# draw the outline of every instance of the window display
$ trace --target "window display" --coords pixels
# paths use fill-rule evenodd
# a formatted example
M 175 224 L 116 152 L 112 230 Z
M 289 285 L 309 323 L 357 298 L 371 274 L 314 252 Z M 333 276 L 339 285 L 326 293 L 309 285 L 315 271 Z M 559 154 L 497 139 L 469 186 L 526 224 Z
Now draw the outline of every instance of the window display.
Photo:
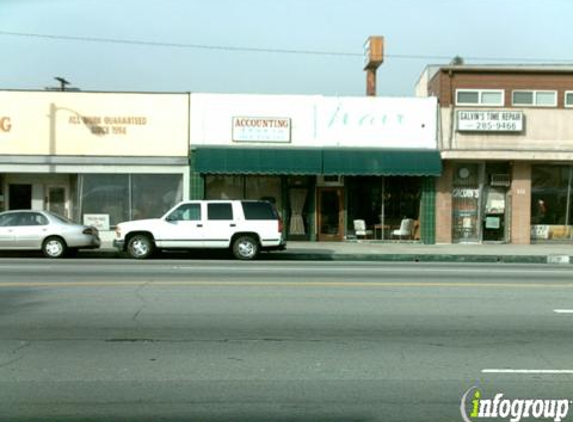
M 78 191 L 80 215 L 87 214 L 107 214 L 111 225 L 113 226 L 122 221 L 144 218 L 158 217 L 182 199 L 182 176 L 178 174 L 87 174 L 78 176 Z
M 573 240 L 573 166 L 558 166 L 541 165 L 532 167 L 531 210 L 531 240 L 552 240 L 556 241 Z

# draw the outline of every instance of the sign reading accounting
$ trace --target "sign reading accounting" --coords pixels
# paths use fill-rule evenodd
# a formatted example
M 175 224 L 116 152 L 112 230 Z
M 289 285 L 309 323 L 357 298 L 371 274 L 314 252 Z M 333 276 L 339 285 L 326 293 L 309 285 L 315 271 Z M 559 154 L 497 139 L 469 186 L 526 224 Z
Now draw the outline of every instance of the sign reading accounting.
M 521 132 L 523 129 L 523 112 L 519 111 L 483 111 L 461 110 L 457 112 L 457 131 L 463 131 L 486 132 Z
M 232 136 L 233 141 L 238 142 L 260 142 L 283 143 L 287 143 L 291 142 L 291 118 L 265 117 L 249 117 L 241 116 L 239 117 L 233 117 Z

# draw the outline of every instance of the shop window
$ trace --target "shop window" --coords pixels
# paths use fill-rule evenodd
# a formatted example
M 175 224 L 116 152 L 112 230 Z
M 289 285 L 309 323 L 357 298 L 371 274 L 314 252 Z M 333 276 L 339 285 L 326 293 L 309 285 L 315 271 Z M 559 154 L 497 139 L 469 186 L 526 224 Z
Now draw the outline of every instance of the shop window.
M 108 214 L 111 226 L 123 221 L 133 219 L 158 217 L 182 199 L 182 176 L 178 174 L 85 174 L 78 177 L 78 192 L 80 215 L 89 214 Z
M 504 106 L 504 90 L 487 90 L 465 89 L 458 89 L 456 92 L 456 105 L 481 106 Z
M 130 176 L 131 184 L 131 195 L 132 199 L 131 210 L 131 219 L 153 218 L 161 216 L 177 203 L 182 200 L 182 176 L 179 174 L 134 174 Z
M 372 229 L 374 225 L 380 223 L 382 214 L 382 199 L 383 177 L 346 177 L 347 195 L 347 225 L 346 229 L 348 233 L 353 233 L 354 229 L 353 220 L 364 220 L 367 229 Z
M 347 233 L 354 233 L 354 220 L 364 220 L 366 229 L 372 230 L 377 238 L 389 239 L 393 230 L 398 230 L 403 219 L 411 219 L 419 222 L 419 216 L 421 192 L 421 179 L 414 177 L 390 177 L 347 177 L 347 185 Z
M 254 176 L 246 177 L 245 195 L 245 199 L 265 200 L 275 205 L 278 210 L 282 210 L 281 179 L 280 177 L 268 176 Z
M 265 200 L 274 204 L 279 211 L 282 210 L 282 199 L 281 178 L 277 176 L 246 176 L 232 175 L 228 176 L 210 175 L 206 177 L 206 199 L 244 199 Z
M 543 240 L 573 240 L 573 166 L 532 166 L 531 218 L 531 238 L 536 241 Z
M 206 199 L 230 199 L 228 200 L 244 199 L 244 176 L 208 175 L 205 179 Z
M 557 107 L 557 91 L 546 91 L 524 90 L 516 90 L 512 92 L 512 104 L 515 106 L 527 106 L 550 107 Z

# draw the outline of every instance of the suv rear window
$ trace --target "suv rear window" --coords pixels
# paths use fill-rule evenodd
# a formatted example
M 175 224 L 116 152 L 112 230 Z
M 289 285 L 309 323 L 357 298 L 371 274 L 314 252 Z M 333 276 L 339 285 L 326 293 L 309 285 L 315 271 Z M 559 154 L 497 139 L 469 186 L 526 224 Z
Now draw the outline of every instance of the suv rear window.
M 272 204 L 263 202 L 242 202 L 242 206 L 246 221 L 247 220 L 277 220 L 278 218 L 277 212 Z

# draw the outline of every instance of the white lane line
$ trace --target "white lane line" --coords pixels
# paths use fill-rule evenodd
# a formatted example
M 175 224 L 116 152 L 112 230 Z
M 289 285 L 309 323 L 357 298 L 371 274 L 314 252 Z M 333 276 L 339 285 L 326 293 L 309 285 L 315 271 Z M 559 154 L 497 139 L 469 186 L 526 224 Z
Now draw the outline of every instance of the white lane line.
M 484 369 L 480 372 L 485 373 L 512 374 L 547 374 L 551 375 L 556 374 L 568 374 L 573 375 L 573 369 Z
M 555 309 L 554 312 L 558 314 L 573 314 L 573 309 Z
M 180 265 L 176 265 L 168 267 L 173 270 L 191 270 L 200 271 L 217 269 L 217 271 L 238 272 L 268 272 L 270 269 L 276 272 L 281 271 L 290 273 L 297 272 L 339 272 L 343 270 L 351 271 L 355 273 L 392 273 L 399 271 L 413 273 L 452 273 L 459 274 L 460 268 L 420 268 L 412 267 L 404 268 L 376 266 L 369 267 L 339 266 L 329 267 L 264 266 L 254 266 L 250 267 L 242 266 L 232 266 L 228 268 L 208 266 Z M 546 275 L 549 274 L 569 274 L 573 271 L 570 269 L 524 269 L 498 268 L 491 270 L 476 268 L 464 268 L 464 274 L 474 273 L 479 274 L 498 274 L 502 273 L 519 274 L 525 274 L 530 275 L 534 273 Z

